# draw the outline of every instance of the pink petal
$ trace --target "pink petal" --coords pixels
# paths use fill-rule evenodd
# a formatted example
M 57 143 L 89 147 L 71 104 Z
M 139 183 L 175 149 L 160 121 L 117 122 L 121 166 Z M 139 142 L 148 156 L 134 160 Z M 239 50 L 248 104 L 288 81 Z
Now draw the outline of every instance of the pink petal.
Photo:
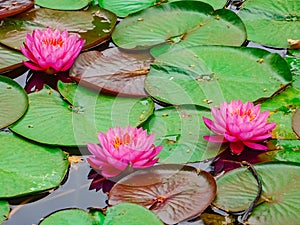
M 25 66 L 26 66 L 31 69 L 38 71 L 41 71 L 45 69 L 43 68 L 42 68 L 37 65 L 30 62 L 23 62 Z
M 158 160 L 159 159 L 155 159 L 153 160 L 143 160 L 135 162 L 132 164 L 132 168 L 145 168 L 153 166 Z
M 202 118 L 206 126 L 211 130 L 214 123 L 212 120 L 203 116 Z
M 112 166 L 106 166 L 108 167 L 103 167 L 102 171 L 101 169 L 101 174 L 105 177 L 107 178 L 114 177 L 120 174 L 123 171 L 121 171 L 116 168 Z
M 247 140 L 258 141 L 262 141 L 267 139 L 271 137 L 273 135 L 269 133 L 266 134 L 258 136 L 250 137 L 252 138 Z
M 227 141 L 232 142 L 237 142 L 239 139 L 237 137 L 230 134 L 226 132 L 224 135 L 224 137 Z
M 225 128 L 215 123 L 210 119 L 205 117 L 202 117 L 205 124 L 210 130 L 217 134 L 221 134 L 220 135 L 224 133 L 225 132 Z
M 250 148 L 258 150 L 266 150 L 269 149 L 265 146 L 254 142 L 244 141 L 243 143 Z
M 227 141 L 224 137 L 224 136 L 217 135 L 215 136 L 203 136 L 204 139 L 209 142 L 222 143 L 228 142 Z
M 244 143 L 240 141 L 236 141 L 238 142 L 230 142 L 230 149 L 233 154 L 238 155 L 244 150 Z

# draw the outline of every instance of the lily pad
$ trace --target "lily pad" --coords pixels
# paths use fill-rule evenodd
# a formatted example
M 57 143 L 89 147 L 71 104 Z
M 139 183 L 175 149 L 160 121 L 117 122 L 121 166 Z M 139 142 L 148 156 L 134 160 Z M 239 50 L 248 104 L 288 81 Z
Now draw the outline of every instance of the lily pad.
M 155 6 L 169 2 L 179 1 L 177 0 L 163 0 L 159 1 L 155 0 L 99 0 L 99 4 L 101 7 L 113 12 L 119 17 L 125 17 L 131 14 L 147 8 L 153 6 Z M 225 5 L 226 1 L 218 0 L 205 0 L 201 1 L 210 4 L 216 9 L 221 8 Z
M 272 132 L 272 137 L 278 139 L 298 139 L 291 126 L 292 124 L 292 117 L 297 107 L 300 107 L 300 98 L 299 100 L 300 91 L 292 87 L 288 87 L 287 89 L 277 94 L 270 99 L 266 101 L 261 104 L 261 109 L 265 111 L 266 110 L 270 110 L 271 114 L 269 118 L 269 121 L 278 123 L 276 127 Z
M 300 22 L 299 18 L 300 0 L 287 1 L 275 0 L 267 0 L 263 1 L 257 0 L 245 1 L 242 7 L 239 11 L 238 14 L 241 18 L 245 24 L 249 40 L 266 45 L 285 48 L 289 47 L 288 39 L 296 40 L 300 39 Z
M 86 40 L 84 48 L 85 49 L 92 47 L 109 39 L 112 31 L 116 23 L 116 16 L 110 12 L 98 7 L 89 7 L 89 10 L 73 11 L 62 11 L 43 8 L 36 8 L 28 12 L 9 18 L 3 20 L 0 25 L 0 43 L 15 49 L 19 50 L 25 39 L 26 34 L 29 33 L 36 29 L 46 29 L 47 27 L 56 28 L 63 31 L 65 29 L 71 33 L 78 33 L 82 38 Z
M 22 61 L 26 61 L 27 59 L 24 55 L 17 51 L 15 51 L 0 45 L 0 73 L 4 73 L 14 69 L 18 68 L 23 65 Z
M 128 16 L 117 25 L 112 35 L 113 40 L 119 47 L 127 49 L 146 49 L 159 44 L 168 43 L 184 46 L 207 45 L 225 45 L 238 46 L 242 45 L 246 38 L 246 32 L 243 23 L 235 13 L 226 9 L 214 10 L 211 5 L 198 1 L 178 1 L 159 5 Z
M 299 139 L 300 137 L 300 108 L 298 108 L 294 114 L 292 120 L 292 126 L 294 131 L 298 137 Z
M 88 5 L 90 1 L 88 0 L 50 0 L 52 1 L 44 0 L 35 0 L 35 4 L 39 5 L 39 6 L 52 9 L 63 10 L 78 10 L 83 8 L 87 6 Z
M 4 18 L 18 14 L 27 10 L 33 7 L 34 5 L 34 1 L 32 0 L 17 0 L 19 1 L 13 0 L 0 0 L 0 20 Z
M 66 175 L 69 164 L 65 154 L 58 148 L 53 148 L 34 144 L 18 137 L 11 133 L 5 132 L 0 132 L 0 156 L 1 160 L 0 171 L 0 187 L 1 185 L 0 194 L 0 198 L 8 198 L 30 194 L 47 190 L 58 186 Z
M 148 224 L 155 225 L 163 225 L 162 221 L 154 214 L 149 210 L 139 205 L 130 203 L 122 203 L 112 207 L 107 208 L 106 215 L 103 225 L 150 225 Z
M 9 212 L 10 210 L 8 202 L 4 201 L 0 201 L 0 224 L 2 224 L 8 217 Z
M 281 225 L 287 222 L 294 225 L 298 224 L 300 218 L 298 213 L 300 209 L 300 205 L 298 204 L 300 201 L 300 168 L 299 164 L 278 162 L 274 163 L 268 163 L 256 165 L 255 168 L 262 181 L 262 194 L 258 205 L 254 209 L 248 220 L 248 224 L 263 225 Z M 258 186 L 256 181 L 250 171 L 244 168 L 240 168 L 227 173 L 216 181 L 218 186 L 217 196 L 213 204 L 220 208 L 235 212 L 247 209 L 256 196 Z
M 293 162 L 300 163 L 300 140 L 274 140 L 276 148 L 280 150 L 272 152 L 273 154 L 273 161 L 278 161 Z
M 170 164 L 166 165 L 160 165 L 135 172 L 121 179 L 112 189 L 109 196 L 109 205 L 115 205 L 124 202 L 129 202 L 141 205 L 149 209 L 153 212 L 166 224 L 175 224 L 190 218 L 201 213 L 208 207 L 215 197 L 216 189 L 215 181 L 212 175 L 204 171 L 199 171 L 193 167 L 176 164 Z
M 103 91 L 117 95 L 136 96 L 144 97 L 149 95 L 144 91 L 144 81 L 150 68 L 150 64 L 153 60 L 149 53 L 144 52 L 140 53 L 130 53 L 121 51 L 117 48 L 109 48 L 102 52 L 94 51 L 85 52 L 79 55 L 70 71 L 70 77 L 82 85 L 91 87 L 99 91 Z
M 48 216 L 42 220 L 39 224 L 40 225 L 96 225 L 96 220 L 85 211 L 80 209 L 74 209 L 76 208 L 72 209 L 67 209 L 58 211 Z
M 285 60 L 278 55 L 261 49 L 250 48 L 215 46 L 194 46 L 196 47 L 182 48 L 175 47 L 163 54 L 156 56 L 155 63 L 151 65 L 150 70 L 145 81 L 145 90 L 152 96 L 160 101 L 176 105 L 185 104 L 195 104 L 207 107 L 213 105 L 218 106 L 221 102 L 228 101 L 235 99 L 241 99 L 243 102 L 248 101 L 254 101 L 263 97 L 269 97 L 280 88 L 284 84 L 291 82 L 292 78 L 289 68 Z
M 293 86 L 299 90 L 300 90 L 300 55 L 296 54 L 291 54 L 293 55 L 288 54 L 285 58 L 288 63 L 290 67 L 291 72 L 293 76 Z M 294 52 L 296 52 L 295 50 Z
M 0 76 L 0 94 L 1 98 L 0 105 L 0 129 L 5 127 L 15 122 L 16 121 L 21 118 L 26 111 L 28 106 L 28 97 L 26 93 L 22 87 L 16 82 L 9 78 L 2 76 Z
M 200 107 L 194 106 L 167 107 L 155 111 L 153 115 L 147 120 L 143 126 L 146 129 L 155 134 L 155 145 L 163 145 L 163 148 L 159 155 L 159 163 L 183 163 L 201 161 L 214 157 L 224 150 L 225 146 L 215 143 L 208 142 L 202 138 L 203 136 L 210 135 L 210 131 L 206 127 L 203 122 L 202 116 L 211 118 L 211 112 Z
M 154 102 L 149 98 L 118 98 L 111 96 L 99 94 L 71 83 L 67 84 L 59 82 L 58 86 L 64 98 L 61 98 L 60 94 L 51 88 L 47 87 L 40 91 L 29 95 L 30 103 L 28 111 L 21 120 L 10 127 L 11 130 L 29 139 L 46 144 L 66 146 L 80 146 L 85 145 L 89 142 L 98 143 L 97 135 L 99 131 L 106 132 L 110 127 L 119 126 L 124 127 L 128 125 L 137 126 L 144 122 L 152 113 L 154 108 Z

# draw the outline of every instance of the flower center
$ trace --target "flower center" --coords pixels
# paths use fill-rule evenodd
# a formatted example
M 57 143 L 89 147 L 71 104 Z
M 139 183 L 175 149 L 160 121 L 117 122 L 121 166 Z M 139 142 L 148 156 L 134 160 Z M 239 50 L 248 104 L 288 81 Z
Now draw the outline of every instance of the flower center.
M 232 117 L 233 115 L 237 115 L 242 118 L 247 117 L 248 117 L 250 121 L 254 120 L 256 118 L 256 114 L 253 113 L 251 109 L 245 110 L 239 109 L 234 110 L 236 111 L 231 112 Z
M 113 142 L 113 145 L 115 149 L 119 148 L 122 145 L 127 145 L 131 143 L 132 139 L 132 137 L 128 134 L 126 132 L 126 134 L 119 138 L 117 135 Z
M 57 39 L 48 38 L 50 39 L 45 39 L 42 41 L 44 45 L 49 45 L 62 47 L 64 43 L 64 42 L 61 38 Z

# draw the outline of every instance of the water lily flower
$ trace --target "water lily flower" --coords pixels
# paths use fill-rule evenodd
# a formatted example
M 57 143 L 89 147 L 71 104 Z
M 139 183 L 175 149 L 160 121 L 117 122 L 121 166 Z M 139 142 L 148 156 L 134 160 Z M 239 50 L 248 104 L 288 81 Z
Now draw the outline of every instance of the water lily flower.
M 107 178 L 116 176 L 129 167 L 134 168 L 144 168 L 152 166 L 158 161 L 158 158 L 154 158 L 160 153 L 162 146 L 154 146 L 154 135 L 152 134 L 148 135 L 146 130 L 144 130 L 141 128 L 133 128 L 129 126 L 125 127 L 124 129 L 118 126 L 114 128 L 110 128 L 106 134 L 101 132 L 98 135 L 100 145 L 91 143 L 87 144 L 88 149 L 93 155 L 89 156 L 87 160 L 93 169 L 97 171 L 101 171 L 102 175 Z
M 70 34 L 65 30 L 61 32 L 58 29 L 54 30 L 48 28 L 44 31 L 37 29 L 33 31 L 32 35 L 27 34 L 25 39 L 24 46 L 21 46 L 20 50 L 30 61 L 23 63 L 31 69 L 39 71 L 43 71 L 49 74 L 54 74 L 61 71 L 65 71 L 69 69 L 72 65 L 79 54 L 85 42 L 84 39 L 79 38 L 77 34 Z
M 226 142 L 230 142 L 230 149 L 233 154 L 239 154 L 243 151 L 245 146 L 253 149 L 260 150 L 267 150 L 267 147 L 265 145 L 258 143 L 263 141 L 272 136 L 271 131 L 276 127 L 276 123 L 272 122 L 268 124 L 267 120 L 270 114 L 269 111 L 260 112 L 260 105 L 255 105 L 251 102 L 247 102 L 243 104 L 241 100 L 234 100 L 229 103 L 225 102 L 220 104 L 220 109 L 212 107 L 211 111 L 215 121 L 213 121 L 209 118 L 203 117 L 203 121 L 208 128 L 216 134 L 211 136 L 204 136 L 204 139 L 210 142 L 220 142 L 218 143 Z

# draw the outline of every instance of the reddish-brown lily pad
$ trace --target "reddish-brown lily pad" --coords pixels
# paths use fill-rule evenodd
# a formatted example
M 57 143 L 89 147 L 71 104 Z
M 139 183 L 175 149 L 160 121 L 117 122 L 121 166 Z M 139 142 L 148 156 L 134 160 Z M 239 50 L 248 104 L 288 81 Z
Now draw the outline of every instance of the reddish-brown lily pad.
M 83 53 L 78 57 L 70 71 L 70 77 L 83 85 L 91 87 L 95 89 L 105 91 L 116 95 L 139 96 L 148 96 L 144 89 L 144 81 L 149 70 L 152 59 L 148 52 L 131 53 L 122 51 L 118 48 L 111 48 L 101 52 L 97 51 L 91 51 Z
M 62 11 L 43 8 L 37 8 L 33 9 L 28 12 L 19 14 L 13 17 L 5 18 L 0 25 L 0 43 L 12 48 L 19 50 L 25 39 L 26 33 L 32 33 L 33 30 L 38 29 L 44 30 L 45 28 L 50 27 L 54 29 L 65 30 L 65 29 L 71 33 L 78 33 L 82 38 L 86 40 L 84 49 L 90 48 L 105 41 L 110 38 L 111 33 L 116 23 L 116 16 L 110 12 L 95 6 L 96 7 L 91 7 L 87 10 L 73 11 Z
M 33 7 L 34 5 L 34 1 L 32 0 L 0 0 L 0 19 L 1 19 L 18 14 L 23 12 Z
M 294 114 L 292 120 L 292 126 L 294 131 L 299 138 L 300 138 L 300 108 L 298 108 Z
M 156 166 L 135 172 L 121 179 L 112 189 L 109 196 L 109 205 L 115 205 L 124 202 L 129 202 L 141 205 L 151 210 L 166 224 L 175 224 L 190 218 L 203 212 L 210 204 L 214 200 L 216 192 L 216 184 L 212 175 L 204 171 L 199 171 L 195 168 L 190 166 L 185 166 L 177 164 L 167 164 Z

